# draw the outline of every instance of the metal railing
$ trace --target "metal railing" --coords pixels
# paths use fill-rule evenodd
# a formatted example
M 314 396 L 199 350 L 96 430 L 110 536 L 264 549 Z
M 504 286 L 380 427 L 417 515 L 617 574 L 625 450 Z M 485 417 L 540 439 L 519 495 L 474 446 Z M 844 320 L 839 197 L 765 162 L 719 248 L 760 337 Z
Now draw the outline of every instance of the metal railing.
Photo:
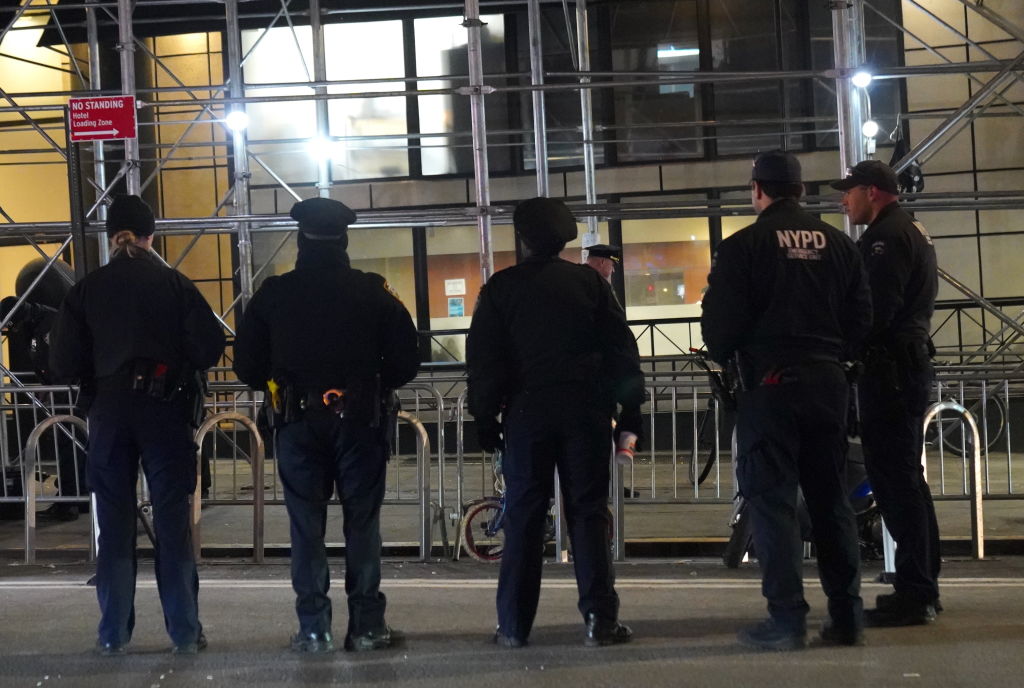
M 263 440 L 255 422 L 249 417 L 237 412 L 221 412 L 208 417 L 197 430 L 195 435 L 197 478 L 191 506 L 191 524 L 193 551 L 196 562 L 201 561 L 202 455 L 203 440 L 209 432 L 226 422 L 240 423 L 249 433 L 252 450 L 250 461 L 253 489 L 252 505 L 253 509 L 253 563 L 262 563 L 264 558 L 264 499 L 265 495 L 264 478 L 265 454 Z
M 36 522 L 36 506 L 37 502 L 35 474 L 36 474 L 40 440 L 44 432 L 61 423 L 70 423 L 83 432 L 87 433 L 86 422 L 77 416 L 69 415 L 54 415 L 41 422 L 30 432 L 25 448 L 23 465 L 24 523 L 25 553 L 25 564 L 33 564 L 35 560 Z M 91 547 L 94 547 L 95 539 L 93 538 Z M 95 553 L 91 548 L 91 554 Z
M 204 421 L 195 434 L 197 469 L 197 481 L 193 497 L 190 523 L 194 556 L 198 562 L 202 554 L 201 526 L 203 442 L 211 432 L 222 430 L 221 426 L 226 423 L 241 425 L 249 436 L 252 451 L 244 458 L 250 467 L 254 494 L 250 500 L 234 499 L 226 502 L 253 506 L 252 550 L 254 563 L 262 563 L 265 555 L 264 529 L 265 521 L 266 489 L 264 477 L 266 462 L 263 439 L 256 423 L 249 417 L 236 411 L 214 413 Z M 45 432 L 61 424 L 72 424 L 84 434 L 88 432 L 86 421 L 71 414 L 56 414 L 42 421 L 29 433 L 24 450 L 18 454 L 21 480 L 24 524 L 25 563 L 35 563 L 38 496 L 37 494 L 40 442 Z M 396 422 L 404 422 L 412 427 L 416 446 L 416 478 L 415 501 L 399 496 L 384 500 L 385 504 L 418 504 L 420 558 L 424 561 L 429 558 L 432 548 L 432 525 L 443 512 L 442 503 L 432 500 L 430 463 L 431 459 L 430 440 L 425 427 L 416 416 L 405 411 L 399 411 Z M 95 555 L 95 508 L 90 511 L 91 530 L 90 557 Z M 85 496 L 71 499 L 49 497 L 48 501 L 71 501 L 88 502 L 89 498 Z M 146 490 L 143 479 L 141 491 L 144 496 Z
M 682 357 L 659 357 L 645 362 L 649 400 L 644 406 L 647 440 L 632 467 L 627 466 L 615 490 L 626 493 L 623 511 L 635 519 L 644 517 L 640 505 L 698 506 L 729 503 L 735 491 L 730 444 L 731 421 L 716 405 L 704 373 L 690 366 Z M 466 404 L 465 375 L 460 369 L 428 370 L 400 393 L 406 408 L 396 428 L 396 439 L 388 472 L 385 504 L 417 508 L 421 557 L 429 554 L 438 524 L 445 547 L 449 542 L 447 526 L 459 523 L 465 505 L 492 492 L 490 457 L 477 449 Z M 964 500 L 976 492 L 988 499 L 1021 498 L 1019 452 L 1011 436 L 1012 418 L 1024 393 L 1024 373 L 1012 373 L 1004 366 L 994 364 L 978 367 L 940 366 L 934 397 L 938 402 L 953 399 L 975 417 L 980 439 L 972 441 L 966 419 L 943 405 L 929 434 L 927 452 L 936 500 Z M 230 425 L 210 418 L 200 438 L 207 445 L 199 455 L 200 471 L 205 462 L 209 467 L 208 496 L 195 502 L 216 506 L 255 505 L 261 481 L 253 475 L 252 494 L 248 485 L 256 453 L 265 452 L 263 507 L 284 505 L 269 435 L 265 449 L 253 440 L 261 433 L 255 422 L 262 395 L 235 383 L 214 382 L 207 411 L 233 420 Z M 24 486 L 27 476 L 59 471 L 60 462 L 73 458 L 58 453 L 47 462 L 25 466 L 27 413 L 65 417 L 75 393 L 67 388 L 0 388 L 0 412 L 5 442 L 0 443 L 3 465 Z M 41 502 L 86 501 L 87 496 L 41 496 L 36 491 L 35 506 Z M 0 501 L 21 507 L 26 498 L 14 490 L 5 490 Z M 617 517 L 618 553 L 631 522 Z M 50 400 L 45 413 L 24 396 Z M 262 538 L 254 532 L 254 557 L 262 557 Z M 979 488 L 973 487 L 975 465 L 981 468 Z M 403 519 L 394 522 L 401 528 L 411 524 Z M 645 523 L 633 520 L 633 532 Z M 703 482 L 697 479 L 706 467 L 707 475 Z M 50 443 L 36 440 L 47 452 Z
M 953 411 L 969 427 L 972 447 L 968 487 L 971 505 L 971 531 L 972 553 L 975 559 L 984 559 L 984 545 L 985 541 L 984 526 L 983 497 L 981 487 L 982 460 L 981 455 L 982 438 L 974 417 L 963 405 L 953 401 L 940 401 L 928 408 L 923 420 L 922 427 L 926 434 L 933 421 L 940 418 L 943 411 Z M 896 544 L 883 522 L 883 551 L 884 555 L 883 576 L 890 578 L 895 575 L 895 554 Z M 921 461 L 924 481 L 928 482 L 928 444 L 926 440 L 922 446 Z

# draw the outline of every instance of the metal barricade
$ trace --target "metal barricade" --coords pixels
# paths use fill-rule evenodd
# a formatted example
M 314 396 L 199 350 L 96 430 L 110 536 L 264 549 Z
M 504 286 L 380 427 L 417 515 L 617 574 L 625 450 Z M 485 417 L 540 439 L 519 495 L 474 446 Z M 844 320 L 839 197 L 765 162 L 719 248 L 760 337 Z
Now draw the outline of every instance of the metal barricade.
M 220 424 L 226 422 L 234 422 L 240 424 L 249 431 L 252 449 L 250 462 L 253 486 L 253 562 L 262 563 L 264 559 L 264 464 L 265 456 L 263 440 L 254 421 L 241 413 L 231 411 L 214 414 L 205 420 L 195 433 L 195 443 L 197 447 L 196 461 L 197 477 L 195 491 L 193 495 L 191 525 L 194 557 L 197 563 L 201 558 L 201 499 L 202 467 L 202 443 L 208 433 Z
M 26 443 L 23 466 L 24 524 L 25 550 L 25 564 L 35 564 L 36 514 L 36 506 L 37 502 L 35 477 L 40 439 L 49 428 L 61 423 L 70 423 L 80 429 L 83 433 L 87 433 L 87 424 L 83 419 L 72 415 L 56 415 L 48 418 L 38 424 L 31 432 Z M 90 514 L 93 532 L 95 533 L 95 509 L 91 509 Z M 93 547 L 96 539 L 92 537 Z M 91 556 L 95 550 L 91 550 Z
M 944 411 L 952 411 L 959 415 L 970 430 L 973 448 L 968 472 L 971 507 L 971 527 L 972 553 L 975 559 L 984 559 L 984 526 L 982 482 L 981 436 L 973 415 L 962 405 L 953 401 L 942 401 L 934 404 L 926 411 L 922 426 L 925 432 L 934 419 Z M 888 578 L 895 574 L 895 543 L 883 522 L 884 568 L 883 576 Z M 921 460 L 924 480 L 928 478 L 927 454 L 928 442 L 923 442 Z
M 430 485 L 429 467 L 430 447 L 429 438 L 423 424 L 413 415 L 404 411 L 399 411 L 398 418 L 412 424 L 417 436 L 417 486 L 420 503 L 420 560 L 426 562 L 430 557 L 432 545 Z

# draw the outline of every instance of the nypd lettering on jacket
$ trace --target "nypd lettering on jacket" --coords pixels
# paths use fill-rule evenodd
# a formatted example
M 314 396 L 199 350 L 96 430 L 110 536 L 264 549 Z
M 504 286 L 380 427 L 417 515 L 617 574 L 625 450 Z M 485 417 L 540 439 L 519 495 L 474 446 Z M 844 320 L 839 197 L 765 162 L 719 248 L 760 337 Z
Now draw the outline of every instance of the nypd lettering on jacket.
M 823 252 L 827 245 L 827 239 L 825 233 L 819 230 L 775 230 L 779 247 L 786 249 L 786 259 L 819 261 L 823 259 Z

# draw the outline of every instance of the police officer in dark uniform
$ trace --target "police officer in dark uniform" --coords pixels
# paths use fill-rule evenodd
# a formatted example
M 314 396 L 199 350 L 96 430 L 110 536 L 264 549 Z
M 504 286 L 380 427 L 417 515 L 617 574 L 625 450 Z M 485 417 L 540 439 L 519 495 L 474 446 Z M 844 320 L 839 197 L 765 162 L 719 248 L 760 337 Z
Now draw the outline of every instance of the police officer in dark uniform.
M 291 569 L 300 629 L 290 641 L 293 651 L 317 653 L 333 651 L 331 602 L 328 596 L 330 578 L 324 540 L 328 504 L 335 490 L 343 508 L 348 606 L 348 628 L 344 648 L 355 651 L 388 648 L 399 637 L 385 623 L 386 597 L 379 591 L 381 572 L 380 510 L 384 496 L 386 465 L 389 454 L 387 430 L 394 420 L 385 409 L 394 390 L 414 378 L 419 364 L 417 334 L 410 316 L 382 276 L 350 268 L 347 229 L 357 218 L 342 202 L 316 197 L 295 204 L 290 213 L 299 225 L 297 262 L 293 271 L 266 279 L 251 301 L 240 324 L 235 345 L 234 369 L 240 379 L 256 389 L 267 389 L 277 433 L 277 457 L 291 525 Z
M 861 413 L 861 434 L 868 477 L 884 519 L 897 544 L 895 593 L 878 595 L 876 609 L 866 612 L 868 625 L 889 626 L 918 625 L 933 621 L 939 597 L 938 580 L 940 568 L 939 535 L 934 507 L 921 462 L 923 416 L 927 410 L 933 377 L 930 322 L 938 287 L 935 249 L 926 229 L 899 205 L 897 179 L 892 169 L 880 161 L 868 160 L 854 166 L 847 177 L 831 185 L 844 192 L 843 205 L 852 223 L 869 225 L 858 243 L 868 273 L 874 307 L 874 323 L 866 343 L 865 372 L 858 385 Z
M 737 358 L 742 385 L 738 400 L 738 488 L 751 506 L 754 538 L 770 615 L 767 621 L 739 633 L 741 643 L 758 648 L 786 650 L 805 647 L 807 606 L 802 587 L 802 540 L 797 516 L 798 490 L 802 489 L 811 518 L 822 584 L 828 599 L 829 619 L 821 630 L 824 643 L 857 645 L 863 640 L 859 552 L 855 516 L 847 497 L 844 478 L 848 384 L 840 362 L 867 335 L 871 317 L 869 293 L 860 256 L 849 237 L 804 211 L 798 203 L 803 191 L 799 161 L 787 152 L 768 152 L 755 158 L 751 184 L 752 203 L 759 214 L 757 221 L 720 243 L 713 260 L 702 315 L 703 336 L 711 357 L 725 366 Z
M 88 482 L 96 497 L 99 538 L 96 583 L 101 613 L 96 650 L 105 655 L 123 654 L 133 632 L 136 567 L 136 485 L 140 460 L 150 491 L 156 540 L 156 578 L 167 630 L 177 654 L 193 654 L 207 646 L 198 617 L 198 577 L 192 551 L 189 498 L 196 486 L 196 448 L 193 441 L 196 408 L 202 409 L 199 375 L 219 360 L 225 345 L 220 323 L 196 287 L 180 273 L 165 266 L 151 250 L 155 225 L 152 211 L 139 196 L 117 196 L 110 207 L 106 224 L 114 248 L 109 264 L 92 272 L 70 290 L 51 329 L 50 364 L 56 378 L 79 381 L 84 391 L 92 387 L 95 396 L 89 409 Z
M 609 544 L 608 501 L 610 473 L 611 419 L 618 402 L 624 409 L 618 427 L 641 435 L 640 408 L 643 398 L 643 381 L 636 344 L 607 283 L 591 268 L 560 259 L 557 254 L 577 233 L 576 221 L 564 203 L 544 197 L 521 202 L 514 212 L 514 228 L 528 255 L 522 263 L 496 273 L 480 291 L 467 340 L 468 402 L 485 452 L 504 448 L 503 471 L 506 487 L 505 543 L 497 594 L 498 629 L 493 640 L 506 648 L 526 645 L 537 609 L 541 581 L 545 519 L 557 466 L 575 561 L 580 611 L 586 623 L 585 644 L 595 646 L 629 641 L 631 629 L 618 623 L 618 606 Z
M 617 246 L 602 244 L 597 244 L 587 247 L 587 257 L 586 264 L 599 272 L 606 281 L 611 282 L 611 279 L 617 267 L 621 262 L 621 249 Z

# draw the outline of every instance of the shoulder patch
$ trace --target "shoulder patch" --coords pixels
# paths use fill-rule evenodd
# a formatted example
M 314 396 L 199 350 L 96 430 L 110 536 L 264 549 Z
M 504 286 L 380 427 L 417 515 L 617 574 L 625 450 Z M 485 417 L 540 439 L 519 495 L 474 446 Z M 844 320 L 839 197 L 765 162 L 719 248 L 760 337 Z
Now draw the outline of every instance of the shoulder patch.
M 886 245 L 885 241 L 880 240 L 872 243 L 870 249 L 872 255 L 884 255 L 886 252 Z
M 933 244 L 931 237 L 922 223 L 918 221 L 914 221 L 913 224 L 915 228 L 919 231 L 929 245 Z

